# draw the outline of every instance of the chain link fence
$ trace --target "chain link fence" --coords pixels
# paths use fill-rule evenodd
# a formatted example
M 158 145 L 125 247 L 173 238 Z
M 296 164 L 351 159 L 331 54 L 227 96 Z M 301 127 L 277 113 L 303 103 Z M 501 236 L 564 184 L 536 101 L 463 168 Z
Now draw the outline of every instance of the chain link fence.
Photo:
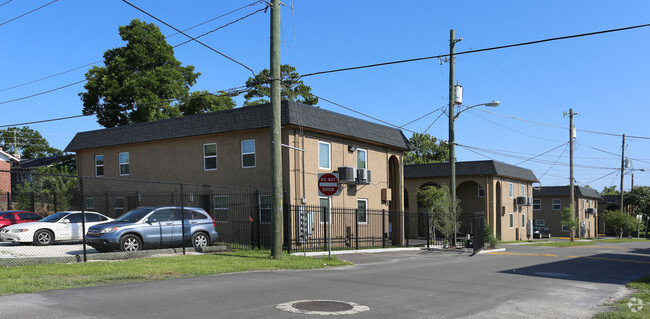
M 258 189 L 181 183 L 57 175 L 15 170 L 7 171 L 0 170 L 0 185 L 11 185 L 11 189 L 0 189 L 0 266 L 7 266 L 40 263 L 85 261 L 89 259 L 115 259 L 124 258 L 125 254 L 150 254 L 170 252 L 186 252 L 186 248 L 225 245 L 229 248 L 270 248 L 270 195 L 268 191 Z M 132 234 L 128 242 L 122 240 Z

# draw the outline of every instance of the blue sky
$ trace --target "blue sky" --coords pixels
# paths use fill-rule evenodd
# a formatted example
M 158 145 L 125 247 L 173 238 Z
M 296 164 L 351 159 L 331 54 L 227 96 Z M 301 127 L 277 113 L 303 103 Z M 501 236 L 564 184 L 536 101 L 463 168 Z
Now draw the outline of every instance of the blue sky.
M 464 104 L 471 105 L 497 100 L 502 104 L 496 108 L 476 108 L 463 113 L 456 122 L 456 142 L 464 146 L 456 149 L 458 161 L 493 159 L 532 169 L 543 186 L 568 185 L 568 118 L 562 115 L 571 108 L 579 114 L 573 119 L 576 127 L 575 174 L 578 185 L 589 185 L 600 191 L 603 187 L 620 184 L 621 137 L 580 131 L 585 130 L 617 135 L 650 137 L 648 100 L 650 65 L 646 60 L 650 47 L 650 27 L 632 30 L 457 56 L 455 77 L 464 88 Z M 445 54 L 449 52 L 449 29 L 464 39 L 456 45 L 456 52 L 485 48 L 650 23 L 650 1 L 640 1 L 321 1 L 284 0 L 282 11 L 282 63 L 294 65 L 301 74 L 348 67 Z M 3 102 L 58 88 L 84 79 L 87 67 L 15 88 L 10 88 L 101 60 L 105 50 L 123 45 L 116 29 L 136 18 L 149 22 L 155 21 L 121 1 L 60 0 L 37 11 L 0 26 L 2 71 L 0 78 L 0 126 L 82 114 L 82 104 L 77 94 L 83 91 L 83 83 L 8 104 Z M 303 78 L 316 95 L 393 124 L 401 126 L 448 104 L 448 63 L 433 59 L 422 61 Z M 257 72 L 269 66 L 269 13 L 259 13 L 202 38 L 203 42 L 241 62 Z M 185 65 L 192 64 L 202 75 L 192 90 L 218 91 L 241 86 L 252 75 L 250 71 L 195 43 L 188 43 L 176 49 L 176 58 Z M 246 5 L 254 1 L 134 1 L 134 4 L 182 30 Z M 63 149 L 77 132 L 100 128 L 94 116 L 32 125 L 55 147 Z M 635 171 L 635 185 L 650 185 L 650 139 L 627 138 L 626 153 L 636 170 L 647 168 L 648 172 Z M 448 120 L 438 111 L 405 127 L 404 132 L 408 138 L 414 132 L 426 132 L 441 139 L 448 139 Z M 0 24 L 48 3 L 53 0 L 14 1 L 0 0 Z M 259 4 L 187 31 L 195 37 L 263 7 Z M 362 116 L 321 100 L 319 107 L 358 117 Z M 181 34 L 167 39 L 173 46 L 186 40 Z M 175 32 L 156 22 L 166 36 Z M 630 176 L 626 175 L 625 188 L 630 188 Z

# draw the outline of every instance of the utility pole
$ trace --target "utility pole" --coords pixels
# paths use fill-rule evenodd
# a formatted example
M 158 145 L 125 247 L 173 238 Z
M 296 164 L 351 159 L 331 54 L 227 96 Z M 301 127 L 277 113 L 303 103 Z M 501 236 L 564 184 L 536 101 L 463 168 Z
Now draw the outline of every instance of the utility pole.
M 280 54 L 280 30 L 281 26 L 280 19 L 280 0 L 272 0 L 271 14 L 270 51 L 271 91 L 272 120 L 271 127 L 271 158 L 272 166 L 271 170 L 272 180 L 271 191 L 272 189 L 272 237 L 271 254 L 273 259 L 280 259 L 282 256 L 283 222 L 282 199 L 282 171 L 281 126 L 281 86 L 280 79 L 281 75 Z
M 624 178 L 625 158 L 625 134 L 623 134 L 622 139 L 622 149 L 621 166 L 621 170 L 620 175 L 621 173 L 620 188 L 620 204 L 621 212 L 624 212 L 624 191 L 623 193 L 624 185 Z
M 455 107 L 455 93 L 454 84 L 455 78 L 454 48 L 456 42 L 462 41 L 462 39 L 455 39 L 455 33 L 454 29 L 450 29 L 450 43 L 449 68 L 450 66 L 449 75 L 449 147 L 449 188 L 452 207 L 455 207 L 456 195 L 456 187 L 455 189 L 456 181 L 455 158 L 455 133 L 454 129 L 455 113 L 454 115 Z
M 570 136 L 569 142 L 570 154 L 570 204 L 574 211 L 575 218 L 579 219 L 579 215 L 578 210 L 575 204 L 575 195 L 574 174 L 574 161 L 573 157 L 574 153 L 574 144 L 573 142 L 576 135 L 575 132 L 575 128 L 573 124 L 573 116 L 578 114 L 573 112 L 572 108 L 570 108 L 569 112 L 570 126 L 569 130 Z M 570 235 L 572 242 L 574 238 L 574 234 L 572 231 Z M 578 233 L 580 237 L 580 232 L 578 232 Z

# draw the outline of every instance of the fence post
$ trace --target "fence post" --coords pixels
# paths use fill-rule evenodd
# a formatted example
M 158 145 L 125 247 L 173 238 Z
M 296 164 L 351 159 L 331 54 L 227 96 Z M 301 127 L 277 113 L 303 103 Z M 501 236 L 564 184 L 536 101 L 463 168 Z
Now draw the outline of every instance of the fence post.
M 355 249 L 358 250 L 359 246 L 359 209 L 355 209 Z
M 183 255 L 187 254 L 186 253 L 186 250 L 185 225 L 184 202 L 183 185 L 184 184 L 180 183 L 180 196 L 181 216 L 181 223 L 182 237 L 181 235 L 182 241 L 182 245 Z
M 283 197 L 283 215 L 284 215 L 283 219 L 284 223 L 284 241 L 288 254 L 291 254 L 292 236 L 291 237 L 292 232 L 291 213 L 290 204 L 287 199 L 287 192 L 284 192 Z
M 87 262 L 87 252 L 86 231 L 86 222 L 85 224 L 86 219 L 85 210 L 86 210 L 85 195 L 83 183 L 83 178 L 78 177 L 79 181 L 81 195 L 81 199 L 82 221 L 82 234 L 83 258 L 84 262 Z M 56 193 L 54 193 L 55 202 L 55 206 L 56 208 Z M 57 211 L 55 208 L 55 213 Z
M 406 240 L 406 247 L 410 247 L 409 234 L 410 236 L 410 226 L 409 228 L 410 222 L 410 212 L 406 211 L 405 212 L 405 236 L 404 236 Z
M 7 208 L 8 210 L 12 210 L 13 208 L 11 194 L 12 193 L 8 192 L 6 193 L 7 203 Z
M 57 193 L 55 190 L 53 193 L 53 200 L 54 212 L 58 212 L 60 210 L 58 210 Z
M 35 212 L 35 195 L 33 191 L 31 191 L 30 194 L 30 210 L 33 212 Z
M 386 246 L 387 233 L 386 230 L 386 218 L 385 209 L 382 209 L 381 220 L 382 218 L 382 228 L 381 232 L 382 242 L 382 248 L 385 248 Z
M 259 192 L 259 189 L 256 189 L 256 200 L 257 206 L 256 204 L 258 214 L 257 215 L 257 220 L 256 224 L 257 232 L 257 243 L 258 249 L 262 250 L 262 245 L 261 240 L 262 242 L 261 231 L 261 204 Z
M 426 225 L 427 239 L 427 243 L 426 247 L 429 248 L 430 248 L 431 235 L 430 222 L 430 217 L 428 211 L 426 214 Z
M 327 251 L 327 233 L 328 215 L 327 208 L 326 206 L 322 206 L 321 209 L 322 209 L 323 223 L 323 243 L 324 251 Z

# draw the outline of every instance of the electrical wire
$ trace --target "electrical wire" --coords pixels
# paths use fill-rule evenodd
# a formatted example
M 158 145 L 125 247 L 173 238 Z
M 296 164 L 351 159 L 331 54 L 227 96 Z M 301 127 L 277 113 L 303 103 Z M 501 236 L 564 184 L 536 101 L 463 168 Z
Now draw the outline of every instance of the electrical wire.
M 32 13 L 45 7 L 58 1 L 59 0 L 54 0 L 42 6 L 32 10 L 28 12 L 16 17 L 1 23 L 0 22 L 0 26 L 2 26 L 8 23 L 18 19 Z M 9 2 L 11 1 L 9 1 L 2 4 L 3 5 Z
M 440 111 L 444 109 L 444 107 L 441 107 L 422 116 L 418 118 L 400 126 L 400 128 L 402 128 L 428 116 L 436 112 Z
M 104 62 L 104 60 L 99 60 L 87 64 L 64 71 L 58 73 L 34 80 L 20 84 L 10 87 L 0 89 L 0 93 L 1 92 L 24 86 L 51 78 L 93 65 L 95 64 Z M 241 10 L 247 7 L 252 6 L 258 3 L 264 3 L 264 1 L 260 0 L 239 8 L 226 13 L 219 16 L 205 21 L 195 25 L 183 30 L 184 31 L 188 31 L 197 27 Z M 222 28 L 235 22 L 242 20 L 243 19 L 238 19 L 225 25 L 224 25 L 196 37 L 194 38 L 200 38 L 206 35 Z M 164 37 L 168 39 L 180 33 L 175 33 Z M 177 45 L 172 47 L 174 48 L 178 47 L 188 42 L 192 42 L 190 40 Z
M 525 162 L 529 161 L 546 154 L 559 148 L 566 145 L 566 143 L 564 143 L 550 150 L 535 156 L 517 163 L 513 165 L 517 166 Z
M 471 114 L 491 123 L 495 125 L 503 128 L 520 134 L 526 136 L 531 137 L 537 139 L 549 141 L 554 142 L 560 142 L 558 141 L 539 137 L 522 132 L 499 124 L 495 122 L 481 116 L 472 111 L 470 111 L 470 115 Z
M 141 12 L 171 28 L 181 34 L 209 49 L 214 52 L 231 61 L 245 68 L 251 72 L 255 77 L 255 72 L 251 68 L 229 56 L 221 52 L 202 42 L 195 38 L 190 36 L 182 31 L 174 27 L 162 20 L 156 17 L 142 9 L 132 4 L 126 0 L 121 0 L 125 3 L 136 9 Z
M 88 81 L 86 80 L 81 80 L 83 81 L 79 81 L 69 84 L 53 89 L 23 97 L 11 100 L 4 101 L 0 102 L 0 105 L 18 101 L 30 98 L 49 93 L 78 84 Z
M 447 114 L 443 111 L 427 128 L 428 129 L 424 130 L 422 134 L 425 134 L 437 121 L 442 115 Z
M 617 171 L 613 171 L 605 175 L 593 180 L 588 182 L 587 184 L 590 184 L 594 182 L 604 178 L 610 175 L 617 173 Z
M 502 49 L 535 44 L 553 41 L 569 39 L 602 34 L 629 30 L 638 28 L 649 27 L 650 24 L 644 24 L 633 26 L 606 30 L 580 34 L 558 37 L 532 41 L 513 44 L 480 49 L 464 51 L 453 54 L 456 55 L 461 55 L 473 53 L 483 52 Z M 440 55 L 416 58 L 395 61 L 379 63 L 367 65 L 329 70 L 304 74 L 300 77 L 305 77 L 324 74 L 361 69 L 382 66 L 405 63 L 447 57 L 451 54 L 443 54 Z
M 14 0 L 9 0 L 5 2 L 1 4 L 0 5 L 1 6 L 3 6 L 13 1 Z

